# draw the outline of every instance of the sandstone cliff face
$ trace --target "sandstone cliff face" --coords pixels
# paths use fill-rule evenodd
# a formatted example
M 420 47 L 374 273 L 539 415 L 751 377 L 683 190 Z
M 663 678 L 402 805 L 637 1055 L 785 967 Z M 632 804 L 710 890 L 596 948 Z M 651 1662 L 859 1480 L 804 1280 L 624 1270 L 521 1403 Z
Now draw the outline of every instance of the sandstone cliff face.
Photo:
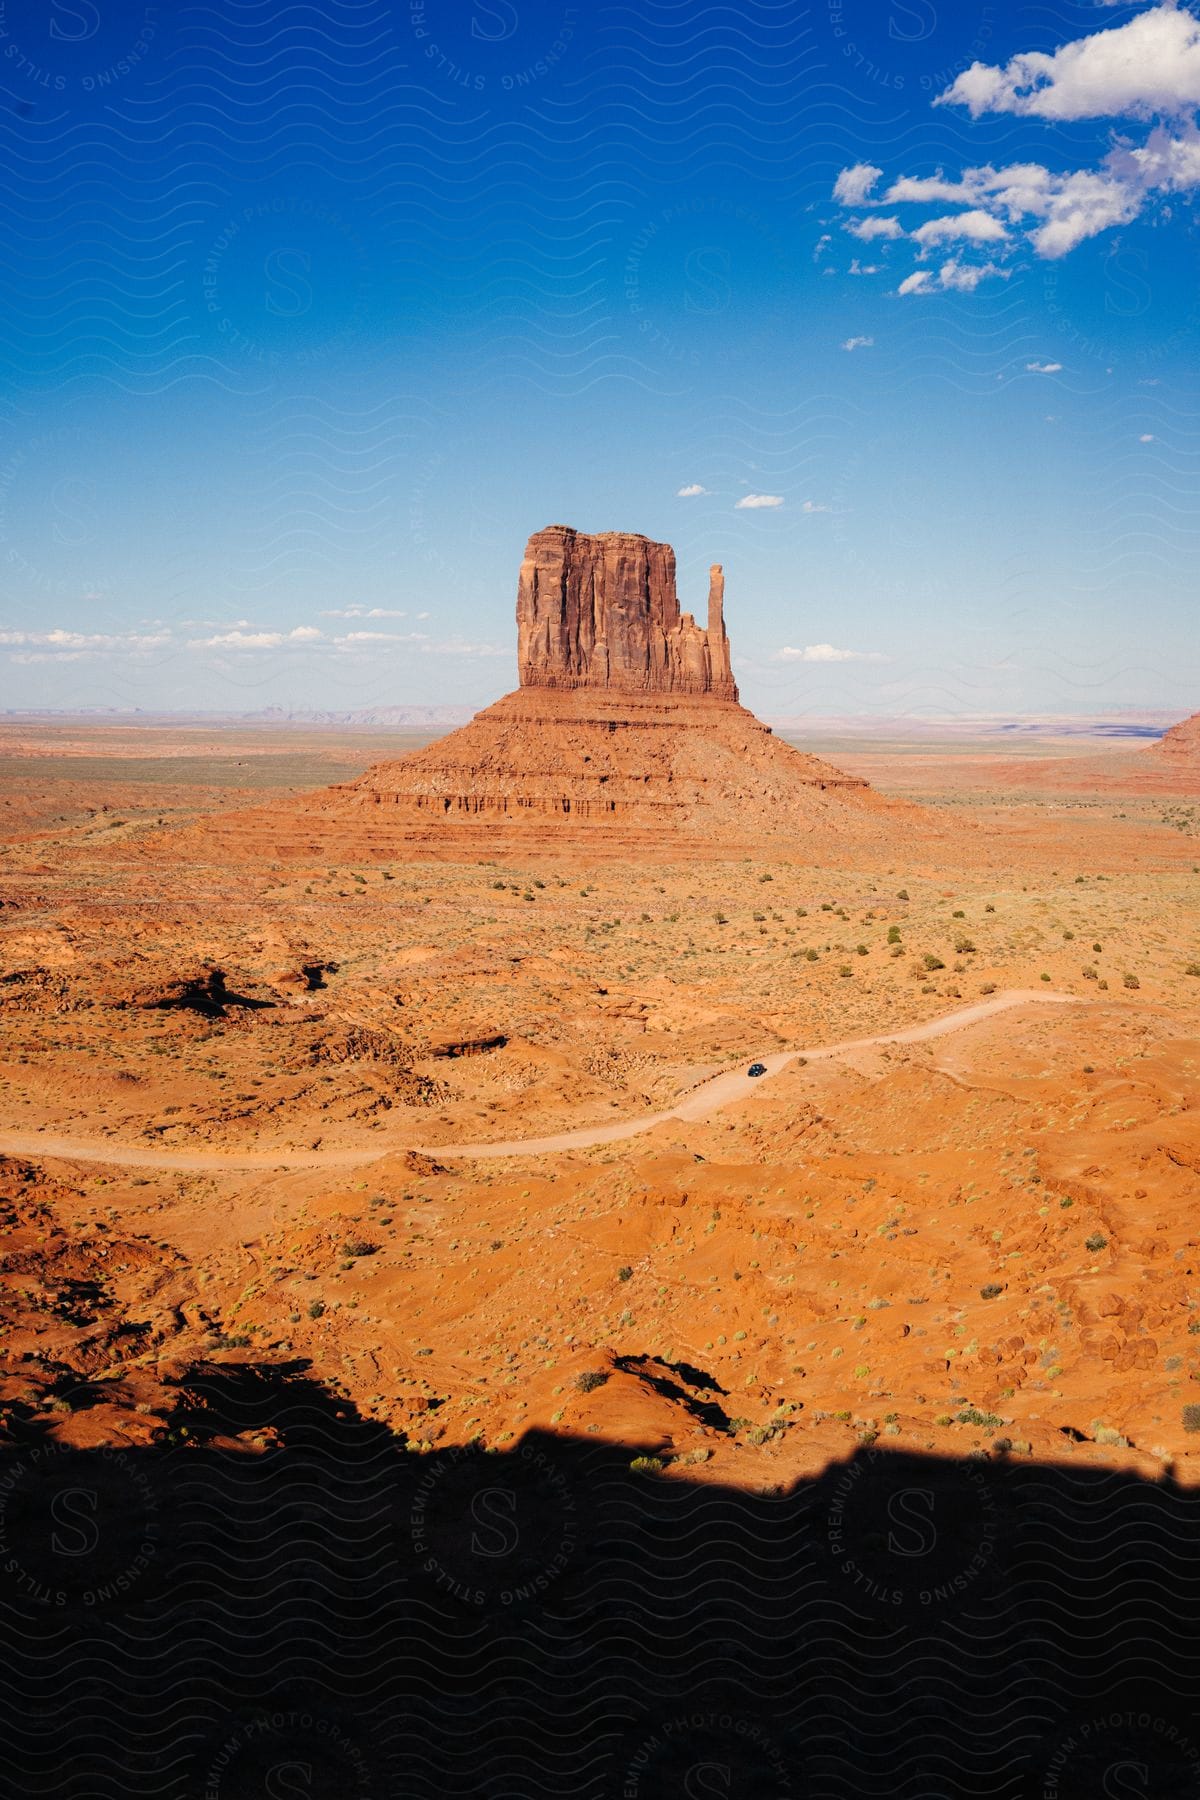
M 723 620 L 723 573 L 718 565 L 711 571 L 707 630 L 679 608 L 674 551 L 669 547 L 633 533 L 584 534 L 557 524 L 536 533 L 529 539 L 521 569 L 517 599 L 518 657 L 522 688 L 601 688 L 632 693 L 703 694 L 737 702 Z
M 450 843 L 454 833 L 515 827 L 546 839 L 581 829 L 632 849 L 655 849 L 669 840 L 696 850 L 785 836 L 790 843 L 872 842 L 900 818 L 910 830 L 926 829 L 919 809 L 875 795 L 866 783 L 780 741 L 738 702 L 723 619 L 724 582 L 720 566 L 711 570 L 707 629 L 679 610 L 672 548 L 630 533 L 585 534 L 553 525 L 530 538 L 521 570 L 517 607 L 521 686 L 448 736 L 396 762 L 378 764 L 352 784 L 332 788 L 312 802 L 316 810 L 379 807 L 379 823 L 415 841 Z
M 1171 728 L 1165 734 L 1152 748 L 1152 752 L 1163 757 L 1200 764 L 1200 714 L 1195 714 Z

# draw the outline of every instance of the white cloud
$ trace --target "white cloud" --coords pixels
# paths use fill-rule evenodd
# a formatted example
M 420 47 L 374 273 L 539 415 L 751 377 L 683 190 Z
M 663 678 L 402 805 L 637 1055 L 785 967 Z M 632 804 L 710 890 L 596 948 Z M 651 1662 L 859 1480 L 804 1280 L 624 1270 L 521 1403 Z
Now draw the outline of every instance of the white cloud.
M 863 204 L 883 173 L 882 168 L 863 162 L 844 169 L 838 176 L 834 184 L 833 195 L 834 199 L 845 205 L 852 206 Z
M 948 215 L 931 220 L 920 226 L 911 235 L 925 253 L 932 247 L 956 240 L 964 240 L 976 243 L 994 243 L 1006 241 L 1008 233 L 999 220 L 980 208 L 957 214 Z
M 832 242 L 832 237 L 828 234 L 823 234 L 818 240 L 814 248 L 813 257 L 813 261 L 819 261 L 826 250 Z
M 1062 371 L 1063 366 L 1060 362 L 1052 361 L 1034 362 L 1026 363 L 1026 371 L 1041 374 L 1054 374 Z
M 962 292 L 973 292 L 980 283 L 991 276 L 1009 280 L 1011 272 L 991 263 L 980 265 L 968 265 L 952 259 L 941 267 L 937 278 L 944 289 Z
M 964 104 L 975 119 L 986 113 L 1008 113 L 1059 121 L 1099 118 L 1180 116 L 1200 105 L 1200 22 L 1185 8 L 1164 3 L 1124 24 L 1063 45 L 1052 53 L 1028 52 L 1015 55 L 1003 68 L 974 62 L 934 104 Z
M 1154 434 L 1142 434 L 1139 438 L 1139 443 L 1147 444 L 1156 441 Z
M 414 632 L 402 634 L 368 630 L 356 630 L 338 637 L 335 641 L 338 646 L 353 646 L 371 643 L 428 643 L 428 634 Z
M 877 240 L 897 240 L 904 237 L 904 230 L 898 219 L 892 216 L 885 217 L 873 216 L 860 220 L 850 220 L 844 227 L 847 231 L 862 241 L 867 242 Z
M 993 276 L 1007 279 L 1010 272 L 992 263 L 977 265 L 964 264 L 953 259 L 944 263 L 935 276 L 928 270 L 917 271 L 901 282 L 897 290 L 900 295 L 927 294 L 936 287 L 947 291 L 972 292 L 986 279 Z
M 775 508 L 783 506 L 783 496 L 750 493 L 739 499 L 735 504 L 735 509 L 752 509 Z
M 87 633 L 61 628 L 53 628 L 45 632 L 31 632 L 23 630 L 0 630 L 0 647 L 45 652 L 45 657 L 38 656 L 37 660 L 49 660 L 54 657 L 69 657 L 72 661 L 86 655 L 105 654 L 140 654 L 163 648 L 171 643 L 171 634 L 165 631 L 148 633 Z
M 1143 208 L 1144 195 L 1132 186 L 1097 172 L 1078 171 L 1062 179 L 1058 189 L 1048 195 L 1045 205 L 1045 222 L 1032 233 L 1030 240 L 1038 255 L 1051 260 L 1061 258 L 1085 240 L 1113 226 L 1131 222 Z
M 811 500 L 805 500 L 802 505 L 802 511 L 806 514 L 829 513 L 832 509 L 828 504 L 816 502 Z
M 977 198 L 977 189 L 969 184 L 965 178 L 959 181 L 947 181 L 940 170 L 936 176 L 918 178 L 902 177 L 891 186 L 884 197 L 885 202 L 890 204 L 907 203 L 925 204 L 969 202 Z
M 404 618 L 408 615 L 405 610 L 376 607 L 368 608 L 360 604 L 341 609 L 330 609 L 322 611 L 321 617 L 342 619 L 375 618 Z
M 1156 200 L 1166 218 L 1168 197 L 1200 192 L 1200 131 L 1195 114 L 1200 102 L 1200 20 L 1189 6 L 1158 3 L 1125 24 L 1086 35 L 1051 52 L 1023 52 L 1001 68 L 976 62 L 941 95 L 936 104 L 962 104 L 976 118 L 989 113 L 1020 114 L 1050 122 L 1099 118 L 1156 121 L 1143 143 L 1119 137 L 1093 167 L 1053 170 L 1040 161 L 970 167 L 958 174 L 902 175 L 866 204 L 883 207 L 959 205 L 964 211 L 932 218 L 910 231 L 923 256 L 934 244 L 991 244 L 1006 257 L 1024 243 L 1044 260 L 1059 260 L 1093 237 L 1134 221 Z M 981 281 L 961 264 L 937 285 L 967 291 Z M 848 218 L 845 229 L 892 235 L 888 220 Z M 933 283 L 906 278 L 902 293 L 930 292 Z M 851 183 L 845 205 L 861 205 Z
M 290 644 L 309 644 L 322 639 L 323 635 L 316 627 L 302 626 L 287 632 L 276 630 L 248 630 L 240 628 L 218 633 L 206 639 L 189 640 L 188 648 L 195 650 L 213 649 L 244 650 L 262 650 L 283 648 Z
M 870 276 L 882 272 L 883 265 L 871 265 L 861 264 L 855 257 L 851 262 L 848 272 L 851 276 Z
M 879 653 L 842 649 L 826 643 L 802 647 L 784 646 L 773 654 L 773 660 L 777 661 L 827 664 L 857 662 L 882 663 L 891 660 Z
M 841 346 L 844 351 L 851 352 L 861 348 L 874 347 L 875 341 L 874 336 L 864 335 L 849 337 Z
M 708 490 L 699 483 L 693 483 L 681 487 L 677 492 L 677 497 L 686 498 L 708 494 Z

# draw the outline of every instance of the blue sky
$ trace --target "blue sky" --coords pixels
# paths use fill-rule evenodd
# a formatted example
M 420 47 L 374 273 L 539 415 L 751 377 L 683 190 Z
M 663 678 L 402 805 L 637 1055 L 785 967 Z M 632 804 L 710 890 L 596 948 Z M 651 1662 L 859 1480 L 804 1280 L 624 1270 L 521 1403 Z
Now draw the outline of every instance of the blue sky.
M 1200 706 L 1197 359 L 1200 24 L 1188 7 L 879 0 L 565 6 L 546 0 L 358 0 L 280 9 L 260 0 L 176 9 L 119 0 L 49 0 L 45 8 L 0 8 L 0 123 L 7 159 L 0 471 L 0 705 L 250 709 L 486 702 L 514 685 L 514 586 L 525 537 L 545 523 L 640 530 L 677 546 L 683 604 L 702 606 L 709 562 L 726 564 L 728 617 L 744 699 L 763 713 L 992 713 Z

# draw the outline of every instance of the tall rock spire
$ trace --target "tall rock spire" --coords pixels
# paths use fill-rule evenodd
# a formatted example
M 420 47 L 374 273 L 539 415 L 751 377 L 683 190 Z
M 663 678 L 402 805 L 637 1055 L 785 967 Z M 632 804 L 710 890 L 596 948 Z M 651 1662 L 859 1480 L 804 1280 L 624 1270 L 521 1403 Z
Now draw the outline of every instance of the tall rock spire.
M 707 631 L 697 626 L 691 613 L 680 613 L 676 587 L 675 555 L 671 547 L 632 533 L 583 534 L 564 526 L 551 526 L 530 537 L 521 569 L 517 599 L 518 655 L 521 685 L 525 688 L 600 688 L 627 692 L 707 694 L 737 702 L 723 620 L 723 577 L 718 566 L 712 572 Z

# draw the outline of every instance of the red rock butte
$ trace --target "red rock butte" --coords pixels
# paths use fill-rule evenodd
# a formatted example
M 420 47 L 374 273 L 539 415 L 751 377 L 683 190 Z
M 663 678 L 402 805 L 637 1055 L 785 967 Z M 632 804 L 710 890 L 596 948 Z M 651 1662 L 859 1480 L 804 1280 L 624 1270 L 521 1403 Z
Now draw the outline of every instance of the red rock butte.
M 1200 712 L 1171 727 L 1157 743 L 1150 747 L 1151 754 L 1179 767 L 1200 772 Z
M 521 565 L 516 610 L 520 688 L 478 714 L 468 725 L 400 760 L 376 765 L 355 782 L 326 790 L 314 803 L 322 810 L 367 807 L 385 809 L 372 822 L 429 841 L 469 826 L 539 828 L 540 835 L 578 826 L 595 836 L 656 840 L 666 834 L 720 842 L 826 831 L 838 837 L 873 837 L 900 812 L 911 824 L 924 816 L 916 806 L 882 800 L 867 783 L 781 741 L 738 701 L 724 621 L 724 574 L 719 564 L 711 569 L 706 628 L 678 606 L 674 550 L 637 534 L 616 532 L 589 535 L 555 524 L 531 536 Z
M 723 616 L 724 578 L 720 564 L 711 567 L 707 629 L 698 628 L 691 613 L 679 613 L 674 549 L 635 534 L 613 532 L 589 536 L 563 526 L 552 526 L 531 536 L 521 568 L 517 601 L 518 659 L 521 687 L 561 689 L 585 688 L 659 694 L 708 694 L 737 703 Z

